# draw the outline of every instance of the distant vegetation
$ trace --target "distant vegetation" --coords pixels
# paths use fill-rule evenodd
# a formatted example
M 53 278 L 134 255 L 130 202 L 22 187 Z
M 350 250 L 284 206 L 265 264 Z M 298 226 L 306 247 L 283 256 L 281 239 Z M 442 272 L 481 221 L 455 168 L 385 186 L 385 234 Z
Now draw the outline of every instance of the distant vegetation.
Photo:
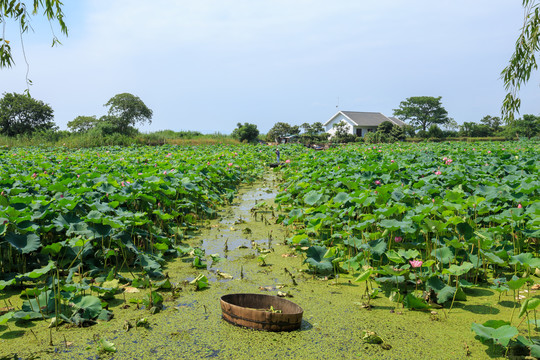
M 162 145 L 167 144 L 184 145 L 235 144 L 242 142 L 253 143 L 264 141 L 271 143 L 284 142 L 298 142 L 306 145 L 317 144 L 322 145 L 328 143 L 333 144 L 355 142 L 378 143 L 391 143 L 399 141 L 439 141 L 515 140 L 540 137 L 540 116 L 527 114 L 509 124 L 504 125 L 500 117 L 486 115 L 478 122 L 465 122 L 460 125 L 453 119 L 448 117 L 440 101 L 441 97 L 412 97 L 403 102 L 394 114 L 409 124 L 401 127 L 389 122 L 382 123 L 375 131 L 367 133 L 365 137 L 358 137 L 349 133 L 341 124 L 336 124 L 335 136 L 330 138 L 322 123 L 318 122 L 293 125 L 283 122 L 278 122 L 265 134 L 261 134 L 256 124 L 240 123 L 228 134 L 203 134 L 197 131 L 184 131 L 162 130 L 150 133 L 141 133 L 135 126 L 140 124 L 151 123 L 153 113 L 138 96 L 127 93 L 114 95 L 105 105 L 108 109 L 107 114 L 100 117 L 93 115 L 84 115 L 78 116 L 67 124 L 69 130 L 60 130 L 54 122 L 54 111 L 49 105 L 26 94 L 4 93 L 0 101 L 0 146 L 51 146 L 84 147 L 146 145 Z

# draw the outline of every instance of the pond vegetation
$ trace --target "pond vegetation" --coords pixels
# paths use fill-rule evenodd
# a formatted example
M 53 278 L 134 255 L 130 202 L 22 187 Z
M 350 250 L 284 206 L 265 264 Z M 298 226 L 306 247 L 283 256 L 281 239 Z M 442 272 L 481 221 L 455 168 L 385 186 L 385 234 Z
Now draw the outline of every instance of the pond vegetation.
M 274 161 L 273 148 L 264 146 L 216 146 L 104 148 L 89 150 L 26 148 L 0 150 L 0 265 L 1 271 L 0 356 L 38 356 L 93 357 L 100 352 L 125 357 L 172 354 L 171 343 L 186 356 L 233 357 L 245 351 L 256 356 L 264 350 L 251 344 L 269 346 L 265 353 L 293 357 L 317 357 L 317 350 L 331 357 L 338 353 L 351 358 L 421 357 L 442 358 L 477 358 L 525 355 L 539 356 L 536 309 L 540 302 L 537 294 L 538 242 L 540 231 L 540 155 L 538 142 L 515 143 L 354 145 L 322 152 L 289 145 L 280 149 L 286 165 L 271 171 L 265 165 Z M 301 331 L 284 334 L 254 333 L 221 323 L 218 297 L 231 292 L 264 292 L 293 298 L 305 311 Z M 19 351 L 7 346 L 22 342 L 33 344 Z M 419 340 L 432 344 L 418 349 Z

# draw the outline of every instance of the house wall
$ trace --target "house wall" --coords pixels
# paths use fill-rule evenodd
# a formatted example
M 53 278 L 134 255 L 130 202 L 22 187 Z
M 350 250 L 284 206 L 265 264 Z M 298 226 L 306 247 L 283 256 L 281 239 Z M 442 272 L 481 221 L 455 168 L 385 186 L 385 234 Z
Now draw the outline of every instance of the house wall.
M 377 128 L 376 126 L 368 126 L 366 127 L 359 127 L 357 128 L 361 130 L 361 135 L 359 136 L 364 137 L 368 132 L 372 131 L 374 132 L 378 129 Z M 356 129 L 355 132 L 356 134 Z
M 355 134 L 354 130 L 354 126 L 350 122 L 343 114 L 339 114 L 339 115 L 335 117 L 332 121 L 328 123 L 325 127 L 326 132 L 330 134 L 331 137 L 334 136 L 335 130 L 333 127 L 334 124 L 338 124 L 340 122 L 345 122 L 347 125 L 347 132 L 350 134 Z

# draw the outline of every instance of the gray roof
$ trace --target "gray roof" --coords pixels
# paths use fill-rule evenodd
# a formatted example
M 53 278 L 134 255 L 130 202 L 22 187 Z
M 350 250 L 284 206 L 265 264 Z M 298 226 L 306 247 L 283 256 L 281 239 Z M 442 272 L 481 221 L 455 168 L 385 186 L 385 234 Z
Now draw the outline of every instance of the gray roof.
M 396 124 L 400 126 L 402 126 L 406 125 L 406 123 L 399 119 L 395 117 L 389 117 L 390 120 Z
M 351 120 L 356 126 L 377 126 L 386 121 L 389 121 L 397 125 L 402 126 L 406 124 L 395 117 L 387 117 L 381 113 L 377 112 L 364 112 L 344 111 L 340 111 L 329 120 L 325 125 L 329 123 L 335 117 L 341 113 Z

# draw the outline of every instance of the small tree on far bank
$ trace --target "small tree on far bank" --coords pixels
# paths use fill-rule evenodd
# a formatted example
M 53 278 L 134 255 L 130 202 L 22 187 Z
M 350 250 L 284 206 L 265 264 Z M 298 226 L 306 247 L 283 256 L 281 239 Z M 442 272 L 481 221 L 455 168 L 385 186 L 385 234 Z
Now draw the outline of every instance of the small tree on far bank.
M 277 122 L 269 131 L 266 136 L 267 141 L 278 141 L 278 138 L 286 136 L 294 135 L 298 135 L 300 132 L 300 127 L 296 125 L 292 126 L 290 124 L 282 122 Z
M 97 116 L 78 116 L 73 120 L 67 123 L 68 129 L 72 132 L 80 133 L 84 133 L 94 128 L 98 124 L 100 120 L 95 117 Z
M 442 105 L 441 101 L 442 97 L 418 96 L 420 97 L 411 97 L 401 102 L 399 108 L 394 110 L 394 115 L 403 121 L 409 121 L 410 124 L 421 130 L 426 131 L 432 124 L 445 125 L 449 120 L 448 113 Z
M 237 139 L 241 142 L 245 142 L 252 143 L 256 142 L 259 135 L 259 131 L 255 124 L 250 124 L 246 122 L 242 126 L 241 122 L 237 124 L 237 128 L 233 131 L 232 136 Z
M 121 93 L 123 94 L 118 94 L 112 97 L 104 106 L 109 107 L 108 114 L 108 119 L 103 119 L 113 123 L 119 132 L 124 133 L 132 131 L 137 123 L 143 124 L 147 121 L 150 125 L 153 114 L 152 110 L 148 108 L 140 98 L 134 95 L 127 93 Z
M 28 95 L 13 93 L 4 93 L 3 97 L 0 101 L 0 134 L 9 136 L 26 135 L 31 134 L 37 131 L 50 130 L 54 129 L 56 126 L 53 120 L 53 109 L 47 104 L 40 100 L 36 100 Z

